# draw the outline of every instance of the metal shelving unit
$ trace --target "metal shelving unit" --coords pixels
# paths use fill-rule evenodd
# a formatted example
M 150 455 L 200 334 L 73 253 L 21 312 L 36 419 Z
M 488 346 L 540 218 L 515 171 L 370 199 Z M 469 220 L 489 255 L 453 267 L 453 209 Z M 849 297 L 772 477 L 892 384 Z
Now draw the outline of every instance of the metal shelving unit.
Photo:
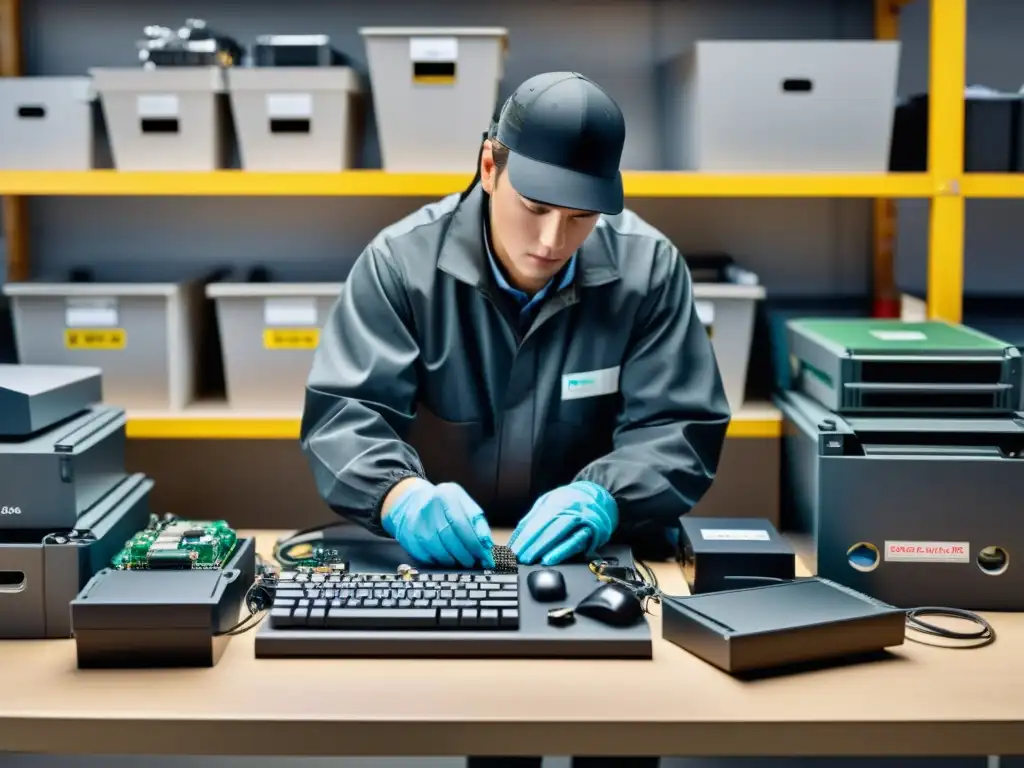
M 761 197 L 834 197 L 875 199 L 875 292 L 879 307 L 894 302 L 892 237 L 895 198 L 924 198 L 930 201 L 927 316 L 960 323 L 963 281 L 964 202 L 966 197 L 1024 197 L 1024 176 L 963 174 L 965 60 L 967 0 L 875 0 L 876 37 L 898 38 L 898 8 L 912 1 L 930 3 L 930 111 L 928 172 L 917 174 L 734 174 L 627 172 L 625 189 L 629 197 Z M 224 171 L 209 173 L 134 173 L 101 170 L 84 172 L 0 172 L 8 256 L 7 279 L 23 279 L 30 274 L 28 227 L 24 204 L 26 195 L 155 196 L 294 196 L 435 197 L 463 190 L 470 176 L 461 174 L 397 174 L 371 170 L 329 174 L 319 173 L 279 174 Z M 131 414 L 129 432 L 134 437 L 165 438 L 294 438 L 299 433 L 296 414 L 271 415 L 236 412 L 201 404 L 181 414 Z M 0 77 L 21 74 L 20 0 L 0 0 Z M 735 416 L 731 437 L 778 437 L 781 426 L 777 413 L 766 407 L 751 406 Z

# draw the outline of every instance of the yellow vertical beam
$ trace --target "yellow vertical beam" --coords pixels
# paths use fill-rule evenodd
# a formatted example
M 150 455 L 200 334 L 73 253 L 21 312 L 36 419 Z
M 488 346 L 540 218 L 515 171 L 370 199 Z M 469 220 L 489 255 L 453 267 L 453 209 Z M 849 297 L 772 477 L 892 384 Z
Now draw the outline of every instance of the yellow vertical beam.
M 962 194 L 964 127 L 964 92 L 966 76 L 966 46 L 967 0 L 930 0 L 930 15 L 929 156 L 929 169 L 935 185 L 930 214 L 927 305 L 929 318 L 959 323 L 962 319 L 965 208 Z
M 18 280 L 27 278 L 29 273 L 28 250 L 28 221 L 26 201 L 21 197 L 8 196 L 2 199 L 2 208 L 4 227 L 4 235 L 7 257 L 7 280 Z M 22 59 L 21 40 L 21 10 L 19 0 L 0 0 L 0 76 L 17 76 L 21 74 Z
M 873 269 L 874 317 L 899 317 L 899 299 L 894 270 L 897 205 L 895 200 L 890 198 L 876 198 L 874 202 L 874 242 Z M 898 16 L 900 3 L 895 0 L 875 0 L 875 38 L 879 40 L 899 40 Z

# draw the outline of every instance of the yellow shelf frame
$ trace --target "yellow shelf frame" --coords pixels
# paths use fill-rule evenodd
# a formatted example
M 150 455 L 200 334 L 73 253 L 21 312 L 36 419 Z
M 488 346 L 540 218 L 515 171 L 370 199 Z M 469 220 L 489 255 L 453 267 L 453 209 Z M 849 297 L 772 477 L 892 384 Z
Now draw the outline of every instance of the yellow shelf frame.
M 298 440 L 300 431 L 300 416 L 291 414 L 263 415 L 249 411 L 234 413 L 226 406 L 220 407 L 207 404 L 201 404 L 180 412 L 154 413 L 128 413 L 127 432 L 128 438 L 149 439 L 208 439 L 241 440 L 261 439 L 274 440 Z M 728 438 L 777 438 L 781 436 L 782 424 L 780 411 L 767 404 L 755 404 L 741 409 L 734 415 L 728 431 Z
M 397 173 L 378 170 L 357 170 L 334 173 L 271 173 L 228 170 L 209 172 L 124 172 L 111 169 L 75 172 L 19 171 L 0 172 L 0 194 L 26 196 L 50 195 L 71 196 L 349 196 L 372 197 L 438 197 L 462 191 L 472 179 L 472 174 L 431 173 Z M 926 198 L 933 194 L 932 180 L 927 174 L 815 173 L 808 174 L 774 173 L 768 174 L 628 171 L 623 174 L 626 195 L 635 198 L 724 197 L 795 197 Z

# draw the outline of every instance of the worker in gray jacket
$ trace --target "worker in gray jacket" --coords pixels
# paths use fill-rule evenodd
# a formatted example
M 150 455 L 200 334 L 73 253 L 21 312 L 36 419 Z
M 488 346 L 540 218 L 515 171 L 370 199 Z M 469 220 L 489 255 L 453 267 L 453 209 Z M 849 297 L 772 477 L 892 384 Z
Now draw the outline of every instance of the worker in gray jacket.
M 521 562 L 551 564 L 595 551 L 617 533 L 625 538 L 669 529 L 700 500 L 713 481 L 730 416 L 711 342 L 697 315 L 689 272 L 679 252 L 666 237 L 624 207 L 620 162 L 626 130 L 620 108 L 598 85 L 576 73 L 548 73 L 529 79 L 507 100 L 480 151 L 477 179 L 467 191 L 425 206 L 380 233 L 359 256 L 325 325 L 308 381 L 300 436 L 320 492 L 332 509 L 378 533 L 394 537 L 413 558 L 425 564 L 471 567 L 491 564 L 492 526 L 515 527 L 509 545 Z

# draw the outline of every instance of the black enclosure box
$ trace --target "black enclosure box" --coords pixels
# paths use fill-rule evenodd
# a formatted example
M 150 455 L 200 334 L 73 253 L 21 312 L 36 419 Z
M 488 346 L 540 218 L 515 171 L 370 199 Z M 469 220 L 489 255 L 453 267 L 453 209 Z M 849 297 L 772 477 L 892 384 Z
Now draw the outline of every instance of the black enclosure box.
M 695 596 L 662 599 L 662 638 L 731 674 L 750 673 L 781 669 L 795 665 L 860 656 L 904 644 L 906 612 L 829 581 L 816 577 L 762 586 Z
M 754 586 L 780 580 L 792 580 L 795 576 L 795 554 L 789 543 L 781 536 L 766 518 L 708 518 L 684 516 L 681 521 L 680 561 L 691 595 Z
M 224 633 L 240 621 L 246 594 L 255 581 L 256 557 L 254 539 L 239 539 L 234 553 L 223 569 L 169 570 L 125 570 L 105 569 L 94 576 L 71 604 L 72 629 L 75 637 L 79 668 L 207 667 L 215 666 L 231 637 Z
M 1024 96 L 1015 92 L 981 97 L 968 96 L 965 100 L 964 170 L 968 172 L 1020 172 L 1024 163 L 1022 156 L 1022 107 Z M 928 94 L 919 94 L 910 98 L 896 108 L 890 154 L 890 170 L 897 172 L 922 172 L 927 170 L 928 145 L 929 99 Z

